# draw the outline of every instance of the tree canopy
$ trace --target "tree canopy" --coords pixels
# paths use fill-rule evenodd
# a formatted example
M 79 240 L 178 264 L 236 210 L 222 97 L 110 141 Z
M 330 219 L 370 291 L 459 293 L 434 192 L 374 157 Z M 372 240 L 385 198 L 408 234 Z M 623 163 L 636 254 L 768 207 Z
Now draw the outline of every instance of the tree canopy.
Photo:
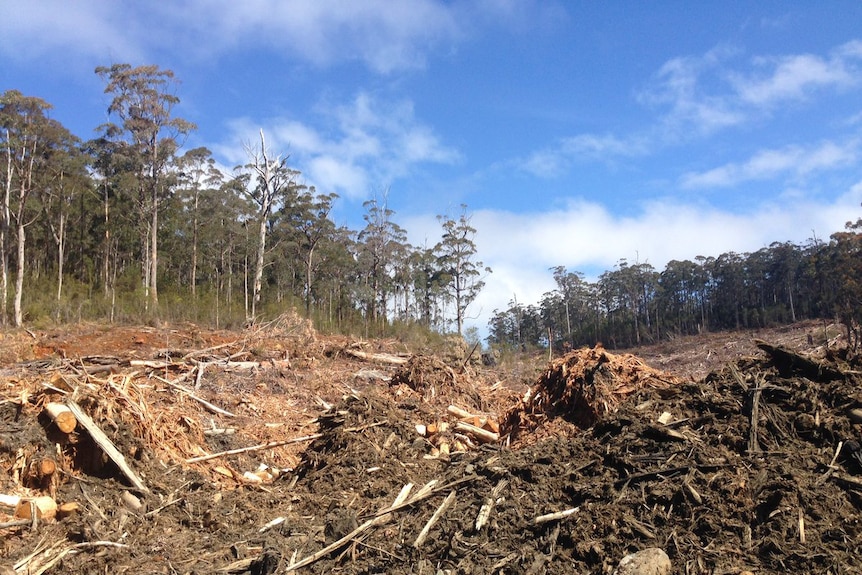
M 11 89 L 0 95 L 0 181 L 4 185 L 0 210 L 0 323 L 18 325 L 47 318 L 57 322 L 87 318 L 110 320 L 187 319 L 227 327 L 280 313 L 290 306 L 300 309 L 322 329 L 374 336 L 389 333 L 400 326 L 463 333 L 490 270 L 480 261 L 474 228 L 466 205 L 454 216 L 439 216 L 440 242 L 414 247 L 387 203 L 387 193 L 377 194 L 364 204 L 364 228 L 355 231 L 335 224 L 330 216 L 338 195 L 306 185 L 301 172 L 290 165 L 287 153 L 268 148 L 262 131 L 259 145 L 247 145 L 248 162 L 232 174 L 222 173 L 207 148 L 183 149 L 185 137 L 196 127 L 175 115 L 178 83 L 171 71 L 152 66 L 113 65 L 96 69 L 111 99 L 107 111 L 111 121 L 99 127 L 97 137 L 83 143 L 50 116 L 51 104 Z M 854 346 L 862 340 L 862 218 L 823 241 L 813 239 L 802 245 L 779 241 L 752 253 L 727 253 L 669 262 L 659 271 L 648 263 L 622 260 L 592 281 L 562 265 L 549 269 L 556 287 L 534 303 L 519 302 L 515 293 L 505 309 L 494 310 L 488 325 L 489 344 L 520 349 L 549 346 L 560 350 L 601 341 L 610 346 L 631 346 L 677 336 L 724 329 L 752 329 L 810 318 L 838 319 Z

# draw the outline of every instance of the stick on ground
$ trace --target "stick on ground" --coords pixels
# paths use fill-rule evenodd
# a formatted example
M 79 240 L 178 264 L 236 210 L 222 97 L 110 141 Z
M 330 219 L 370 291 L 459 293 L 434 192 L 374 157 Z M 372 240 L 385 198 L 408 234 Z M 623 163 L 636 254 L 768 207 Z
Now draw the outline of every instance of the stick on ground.
M 86 429 L 93 439 L 116 465 L 120 470 L 129 480 L 135 488 L 144 493 L 149 493 L 149 489 L 146 486 L 143 481 L 127 463 L 125 458 L 111 441 L 82 408 L 72 400 L 68 398 L 67 405 L 79 423 Z

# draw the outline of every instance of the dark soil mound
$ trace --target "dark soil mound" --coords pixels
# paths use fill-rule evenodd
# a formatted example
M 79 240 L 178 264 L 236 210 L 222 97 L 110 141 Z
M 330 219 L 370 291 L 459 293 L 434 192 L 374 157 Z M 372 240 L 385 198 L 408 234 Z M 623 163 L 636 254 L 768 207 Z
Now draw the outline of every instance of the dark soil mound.
M 59 502 L 78 501 L 80 511 L 58 521 L 4 527 L 0 556 L 13 573 L 409 573 L 611 573 L 625 554 L 657 546 L 669 554 L 676 574 L 799 573 L 857 573 L 862 544 L 862 470 L 848 446 L 861 439 L 859 425 L 847 417 L 862 405 L 860 367 L 839 354 L 813 360 L 787 349 L 764 345 L 759 356 L 738 359 L 697 382 L 675 382 L 631 356 L 613 356 L 597 349 L 554 362 L 529 395 L 544 397 L 541 403 L 518 404 L 518 448 L 492 443 L 461 453 L 429 457 L 433 445 L 417 433 L 416 423 L 438 421 L 450 397 L 428 389 L 446 390 L 464 399 L 465 374 L 453 376 L 434 362 L 422 360 L 403 371 L 418 393 L 401 393 L 388 383 L 368 384 L 358 391 L 340 381 L 341 399 L 319 399 L 328 409 L 314 419 L 316 429 L 290 428 L 310 439 L 293 470 L 280 469 L 257 483 L 241 472 L 261 461 L 286 461 L 282 443 L 265 444 L 200 463 L 189 464 L 200 451 L 218 451 L 209 434 L 209 449 L 201 449 L 203 432 L 218 431 L 197 403 L 160 400 L 166 391 L 117 379 L 86 407 L 147 483 L 149 495 L 133 489 L 109 460 L 94 472 L 69 455 L 94 449 L 53 436 L 52 424 L 32 415 L 42 398 L 10 396 L 0 405 L 0 461 L 5 472 L 0 492 L 21 488 L 36 454 L 55 457 L 64 472 L 48 485 L 27 484 L 50 493 Z M 299 400 L 260 391 L 258 380 L 243 379 L 233 384 L 241 396 L 222 403 L 234 411 L 267 412 L 268 428 L 247 414 L 246 424 L 263 434 Z M 271 367 L 263 379 L 270 390 L 303 384 L 298 373 L 276 374 Z M 240 447 L 226 439 L 223 448 Z

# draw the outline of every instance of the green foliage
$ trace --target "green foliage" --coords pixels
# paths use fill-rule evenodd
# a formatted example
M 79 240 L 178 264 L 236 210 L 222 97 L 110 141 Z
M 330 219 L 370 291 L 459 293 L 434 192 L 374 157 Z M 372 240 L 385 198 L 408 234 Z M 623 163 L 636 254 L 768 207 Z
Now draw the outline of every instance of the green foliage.
M 440 285 L 455 304 L 455 320 L 458 334 L 462 334 L 467 307 L 474 301 L 485 285 L 483 277 L 491 273 L 491 269 L 483 266 L 482 262 L 475 259 L 477 249 L 474 240 L 476 229 L 471 226 L 466 210 L 466 205 L 461 205 L 462 212 L 457 221 L 449 217 L 437 216 L 443 229 L 442 241 L 435 247 L 440 273 Z
M 456 217 L 439 216 L 442 238 L 435 246 L 410 246 L 383 194 L 365 203 L 365 228 L 356 231 L 336 226 L 329 216 L 338 196 L 301 185 L 301 173 L 288 167 L 286 154 L 269 154 L 264 141 L 245 169 L 231 178 L 219 172 L 210 152 L 202 147 L 181 153 L 182 137 L 195 127 L 172 114 L 178 99 L 172 71 L 120 64 L 96 70 L 105 81 L 111 122 L 100 127 L 98 138 L 82 143 L 48 115 L 51 104 L 10 89 L 0 97 L 0 153 L 0 181 L 14 191 L 0 215 L 0 263 L 9 280 L 21 278 L 20 290 L 12 280 L 0 298 L 0 321 L 38 324 L 96 319 L 121 322 L 190 321 L 227 328 L 276 318 L 291 308 L 301 309 L 324 332 L 348 333 L 361 337 L 394 337 L 417 346 L 445 345 L 440 335 L 452 325 L 459 334 L 490 270 L 480 262 L 472 222 L 465 205 Z M 562 266 L 551 269 L 557 287 L 529 306 L 513 299 L 504 310 L 495 310 L 489 324 L 488 344 L 517 359 L 550 346 L 556 352 L 601 341 L 610 347 L 625 347 L 706 330 L 753 329 L 808 318 L 839 319 L 854 346 L 862 340 L 862 219 L 823 243 L 815 239 L 805 245 L 776 243 L 750 254 L 729 253 L 668 263 L 664 270 L 623 260 L 592 282 Z M 20 296 L 20 310 L 6 307 Z M 468 329 L 471 344 L 479 335 Z
M 601 274 L 596 283 L 584 282 L 582 273 L 569 273 L 564 267 L 552 268 L 558 288 L 545 294 L 538 307 L 511 302 L 506 310 L 496 310 L 489 323 L 489 343 L 501 349 L 523 350 L 550 345 L 559 351 L 600 341 L 611 347 L 628 347 L 665 338 L 726 329 L 757 329 L 810 318 L 838 319 L 845 327 L 845 336 L 852 346 L 859 347 L 862 339 L 862 220 L 847 225 L 847 231 L 833 234 L 828 245 L 815 241 L 803 246 L 778 242 L 751 254 L 724 253 L 716 257 L 699 257 L 694 261 L 672 261 L 659 273 L 647 264 L 630 265 L 623 260 L 615 269 Z

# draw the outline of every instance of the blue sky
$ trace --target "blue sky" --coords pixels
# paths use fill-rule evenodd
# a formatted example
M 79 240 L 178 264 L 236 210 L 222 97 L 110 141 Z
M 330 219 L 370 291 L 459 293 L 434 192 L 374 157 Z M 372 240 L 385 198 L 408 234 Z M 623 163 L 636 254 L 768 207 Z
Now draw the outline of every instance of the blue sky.
M 245 162 L 244 146 L 263 128 L 274 150 L 290 154 L 290 161 L 318 191 L 339 193 L 334 219 L 354 229 L 362 228 L 362 201 L 382 194 L 415 245 L 433 244 L 439 235 L 438 214 L 458 215 L 461 203 L 472 213 L 480 259 L 494 270 L 482 295 L 468 311 L 481 329 L 495 308 L 504 309 L 510 299 L 533 304 L 554 285 L 548 268 L 562 265 L 593 278 L 623 260 L 651 263 L 659 271 L 669 260 L 753 251 L 777 241 L 822 240 L 862 214 L 862 7 L 859 1 L 785 2 L 566 2 L 522 0 L 281 0 L 142 2 L 114 0 L 0 0 L 0 91 L 16 89 L 54 104 L 53 116 L 84 139 L 104 120 L 108 99 L 93 68 L 114 63 L 155 64 L 174 71 L 180 82 L 178 115 L 199 125 L 187 146 L 208 146 L 225 168 Z

